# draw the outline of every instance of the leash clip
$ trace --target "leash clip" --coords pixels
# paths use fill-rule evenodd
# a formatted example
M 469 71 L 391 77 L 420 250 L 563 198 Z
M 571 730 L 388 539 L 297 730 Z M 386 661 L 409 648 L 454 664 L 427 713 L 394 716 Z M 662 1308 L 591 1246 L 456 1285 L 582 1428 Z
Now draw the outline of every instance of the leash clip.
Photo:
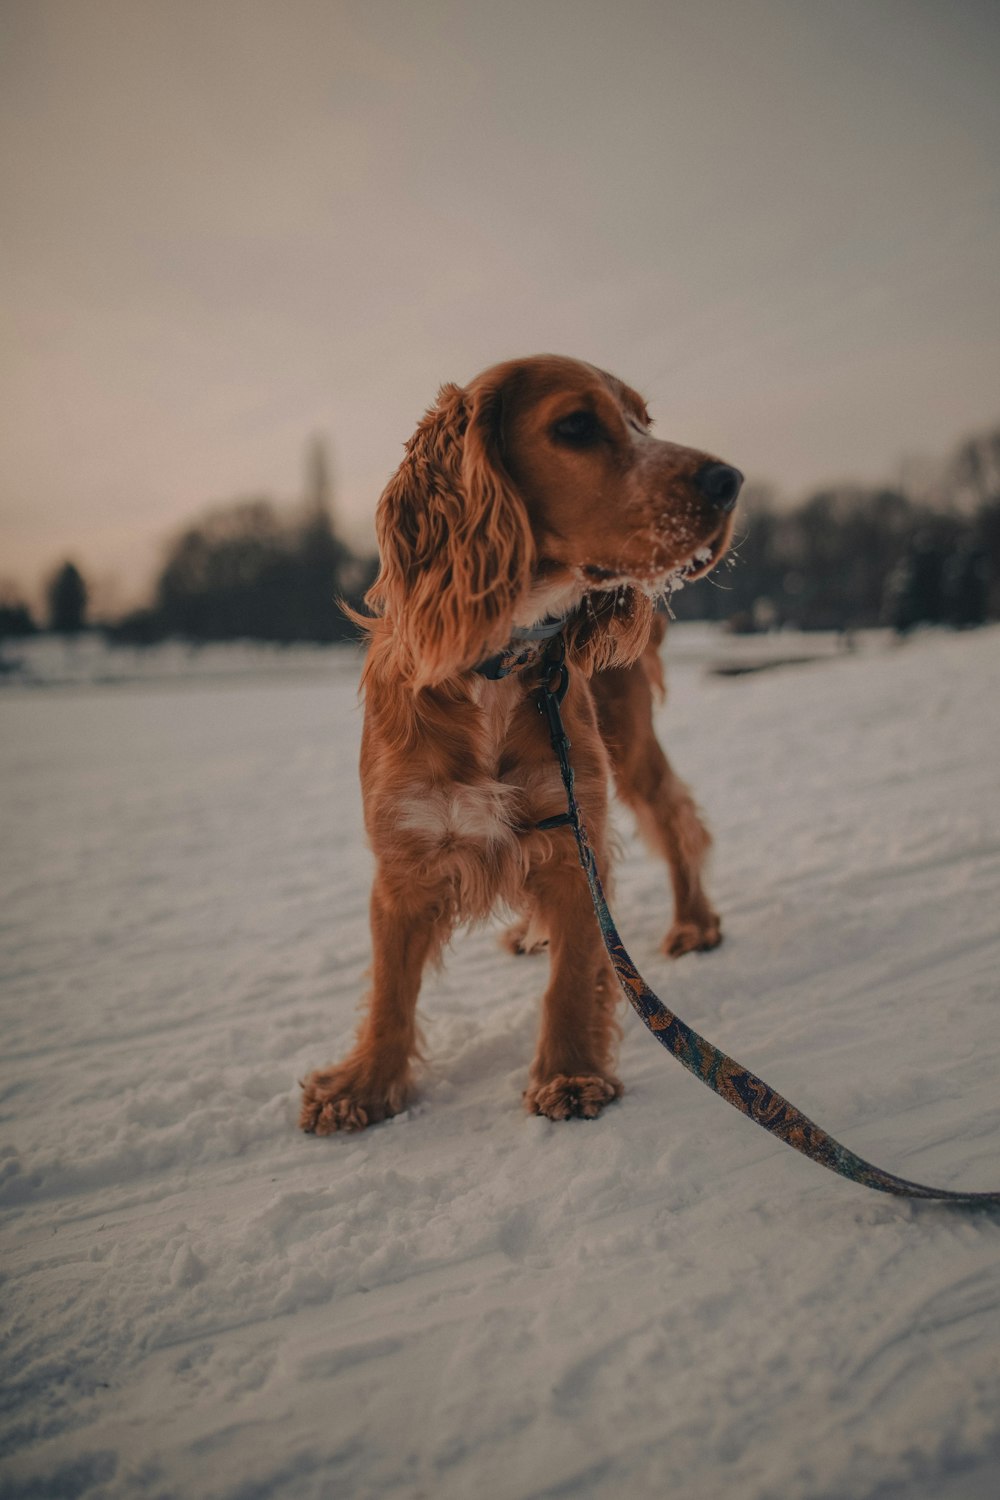
M 560 634 L 547 649 L 542 661 L 543 677 L 538 700 L 538 709 L 547 719 L 552 744 L 561 756 L 571 748 L 561 717 L 560 707 L 567 693 L 569 684 L 569 671 L 565 658 L 565 641 Z

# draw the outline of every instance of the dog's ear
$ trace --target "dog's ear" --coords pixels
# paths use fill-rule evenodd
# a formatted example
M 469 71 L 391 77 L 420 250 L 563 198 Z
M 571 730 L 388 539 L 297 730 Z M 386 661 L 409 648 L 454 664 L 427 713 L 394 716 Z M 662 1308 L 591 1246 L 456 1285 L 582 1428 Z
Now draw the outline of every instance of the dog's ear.
M 588 675 L 612 667 L 630 665 L 640 656 L 647 643 L 655 616 L 653 602 L 641 589 L 623 586 L 617 590 L 589 593 L 566 627 L 567 651 Z
M 527 513 L 503 467 L 500 451 L 502 387 L 477 384 L 469 393 L 452 384 L 444 386 L 407 445 L 404 460 L 384 491 L 375 516 L 381 568 L 365 602 L 390 620 L 403 674 L 414 687 L 435 686 L 501 648 L 509 638 L 516 601 L 530 583 L 534 546 Z

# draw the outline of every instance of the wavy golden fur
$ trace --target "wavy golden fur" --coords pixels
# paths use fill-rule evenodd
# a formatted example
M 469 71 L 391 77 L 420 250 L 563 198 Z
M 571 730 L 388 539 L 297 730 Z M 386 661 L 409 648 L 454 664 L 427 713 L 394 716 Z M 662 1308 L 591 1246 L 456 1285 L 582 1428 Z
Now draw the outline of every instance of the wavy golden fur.
M 542 355 L 492 367 L 465 387 L 446 385 L 415 431 L 377 509 L 381 569 L 370 591 L 361 770 L 366 826 L 377 864 L 370 909 L 374 952 L 371 994 L 355 1045 L 345 1059 L 306 1078 L 300 1125 L 318 1134 L 364 1128 L 405 1108 L 417 1053 L 416 1004 L 423 968 L 438 957 L 455 925 L 487 916 L 499 902 L 519 917 L 505 942 L 516 953 L 549 947 L 551 967 L 538 1046 L 524 1098 L 528 1109 L 555 1119 L 595 1115 L 622 1090 L 613 1068 L 615 981 L 607 962 L 570 832 L 539 830 L 536 824 L 563 809 L 561 781 L 535 701 L 537 666 L 492 682 L 474 668 L 546 616 L 563 618 L 571 681 L 563 712 L 572 745 L 577 791 L 605 883 L 609 881 L 606 818 L 608 773 L 671 872 L 675 911 L 664 949 L 674 955 L 719 943 L 719 921 L 700 883 L 709 837 L 687 789 L 673 774 L 652 731 L 652 701 L 663 682 L 657 651 L 664 630 L 653 601 L 673 574 L 706 572 L 726 550 L 739 474 L 708 455 L 654 438 L 643 399 L 617 379 L 578 361 Z

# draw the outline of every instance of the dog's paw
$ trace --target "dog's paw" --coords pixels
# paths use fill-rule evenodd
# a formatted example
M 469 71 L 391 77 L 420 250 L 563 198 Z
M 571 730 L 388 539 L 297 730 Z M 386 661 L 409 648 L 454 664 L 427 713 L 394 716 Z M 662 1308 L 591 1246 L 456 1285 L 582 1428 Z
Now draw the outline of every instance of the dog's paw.
M 713 950 L 722 942 L 721 920 L 714 913 L 710 913 L 703 921 L 683 921 L 675 922 L 661 945 L 662 951 L 669 957 L 678 957 L 689 952 Z
M 303 1095 L 298 1124 L 304 1132 L 325 1136 L 340 1132 L 356 1132 L 398 1114 L 406 1106 L 407 1090 L 405 1081 L 379 1084 L 359 1077 L 352 1069 L 342 1066 L 313 1071 L 301 1084 Z
M 549 944 L 548 935 L 528 921 L 522 921 L 514 924 L 506 929 L 499 939 L 501 947 L 515 956 L 536 955 L 546 950 Z
M 523 1096 L 526 1109 L 530 1113 L 561 1121 L 571 1118 L 596 1118 L 607 1104 L 612 1102 L 623 1093 L 623 1085 L 615 1076 L 591 1075 L 574 1076 L 558 1075 L 544 1082 L 532 1085 Z

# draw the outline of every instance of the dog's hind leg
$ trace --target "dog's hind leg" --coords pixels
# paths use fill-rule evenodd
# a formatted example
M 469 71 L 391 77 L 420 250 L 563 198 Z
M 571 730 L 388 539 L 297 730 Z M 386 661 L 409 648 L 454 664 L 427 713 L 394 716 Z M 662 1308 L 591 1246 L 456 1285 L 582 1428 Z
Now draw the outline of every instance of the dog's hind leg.
M 627 775 L 616 775 L 616 782 L 621 799 L 634 809 L 640 830 L 650 847 L 667 861 L 674 897 L 674 920 L 660 947 L 668 956 L 676 957 L 691 951 L 706 951 L 718 946 L 722 939 L 721 920 L 710 902 L 702 882 L 703 865 L 711 846 L 711 837 L 704 824 L 688 787 L 674 772 L 654 738 L 641 765 Z
M 533 911 L 528 915 L 523 917 L 505 929 L 499 939 L 501 947 L 515 956 L 536 955 L 545 951 L 549 944 L 549 937 L 537 912 Z
M 634 811 L 644 840 L 668 865 L 674 900 L 674 920 L 661 946 L 669 956 L 714 948 L 721 942 L 721 922 L 703 886 L 703 868 L 712 840 L 687 785 L 675 774 L 655 736 L 652 717 L 653 685 L 662 689 L 662 674 L 654 640 L 639 661 L 631 667 L 606 671 L 594 676 L 593 687 L 601 733 L 608 751 L 618 796 Z

